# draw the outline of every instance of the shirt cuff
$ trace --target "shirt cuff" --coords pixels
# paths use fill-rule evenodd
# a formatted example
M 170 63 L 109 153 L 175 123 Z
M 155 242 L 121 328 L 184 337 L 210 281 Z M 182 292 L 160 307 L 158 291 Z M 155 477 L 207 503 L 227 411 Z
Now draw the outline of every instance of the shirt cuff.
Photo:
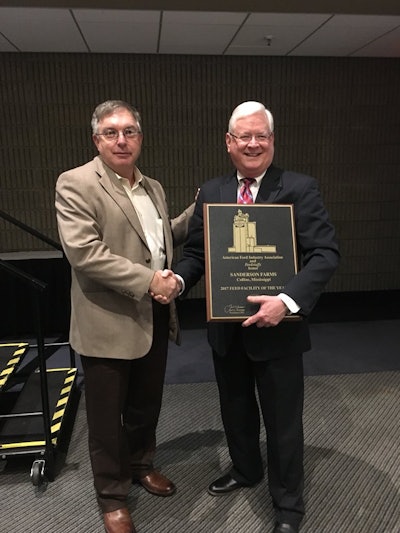
M 178 296 L 182 295 L 185 290 L 185 283 L 183 278 L 179 274 L 175 274 L 176 278 L 178 279 L 181 284 L 181 289 L 179 293 L 178 292 Z
M 292 298 L 287 295 L 283 293 L 279 293 L 278 296 L 283 302 L 289 310 L 291 315 L 299 312 L 300 311 L 300 307 Z

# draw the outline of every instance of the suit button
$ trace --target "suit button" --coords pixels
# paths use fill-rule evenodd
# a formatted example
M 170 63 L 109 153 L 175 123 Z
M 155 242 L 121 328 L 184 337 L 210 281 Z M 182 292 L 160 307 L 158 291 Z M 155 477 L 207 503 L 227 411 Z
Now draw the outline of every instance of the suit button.
M 145 261 L 148 265 L 151 261 L 151 259 L 146 259 Z

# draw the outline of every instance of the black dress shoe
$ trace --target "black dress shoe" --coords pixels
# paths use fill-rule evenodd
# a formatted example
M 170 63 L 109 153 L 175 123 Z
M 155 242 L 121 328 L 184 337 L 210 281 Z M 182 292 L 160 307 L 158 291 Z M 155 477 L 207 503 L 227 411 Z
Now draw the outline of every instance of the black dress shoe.
M 297 533 L 299 532 L 299 528 L 292 525 L 288 523 L 282 522 L 280 523 L 276 523 L 274 528 L 273 533 Z
M 219 478 L 209 485 L 208 489 L 208 493 L 215 496 L 222 495 L 226 494 L 241 488 L 251 486 L 239 482 L 234 479 L 230 474 L 227 474 Z

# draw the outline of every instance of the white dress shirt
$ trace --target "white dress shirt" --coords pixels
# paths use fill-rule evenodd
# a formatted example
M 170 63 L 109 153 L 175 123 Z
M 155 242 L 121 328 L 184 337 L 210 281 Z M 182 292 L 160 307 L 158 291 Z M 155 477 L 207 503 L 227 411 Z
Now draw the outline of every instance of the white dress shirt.
M 129 180 L 118 175 L 117 176 L 120 180 L 139 218 L 148 245 L 151 252 L 151 268 L 154 270 L 163 270 L 165 266 L 166 256 L 164 244 L 164 233 L 162 220 L 154 204 L 144 188 L 141 184 L 143 177 L 139 170 L 135 168 L 135 184 L 131 187 Z
M 301 309 L 298 305 L 292 298 L 287 295 L 283 293 L 279 293 L 277 296 L 281 299 L 288 309 L 290 314 L 296 313 Z M 253 197 L 253 202 L 255 202 L 261 183 L 263 177 L 265 172 L 259 176 L 255 177 L 255 181 L 250 185 L 250 189 Z M 245 178 L 238 170 L 237 172 L 237 180 L 238 182 L 237 197 L 239 197 L 239 192 L 243 184 L 241 180 Z

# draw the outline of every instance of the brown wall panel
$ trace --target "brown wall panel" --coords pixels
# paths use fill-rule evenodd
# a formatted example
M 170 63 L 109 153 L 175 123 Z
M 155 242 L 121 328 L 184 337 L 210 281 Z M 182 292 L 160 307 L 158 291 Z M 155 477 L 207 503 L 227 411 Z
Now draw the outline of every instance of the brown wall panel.
M 192 199 L 198 186 L 210 177 L 230 171 L 231 165 L 223 142 L 230 112 L 241 101 L 252 99 L 263 101 L 274 113 L 276 138 L 275 164 L 316 176 L 331 217 L 336 226 L 343 258 L 339 269 L 327 288 L 331 291 L 400 289 L 400 98 L 400 59 L 353 58 L 249 57 L 79 54 L 1 54 L 0 59 L 0 94 L 2 105 L 2 119 L 0 127 L 0 209 L 58 241 L 54 209 L 54 188 L 57 177 L 63 170 L 82 164 L 96 155 L 91 140 L 90 121 L 94 106 L 109 98 L 125 99 L 137 106 L 142 114 L 144 131 L 144 145 L 139 164 L 142 171 L 160 180 L 166 189 L 172 216 L 178 214 Z M 49 249 L 45 244 L 0 220 L 0 252 Z M 202 296 L 204 287 L 200 285 L 191 296 Z

